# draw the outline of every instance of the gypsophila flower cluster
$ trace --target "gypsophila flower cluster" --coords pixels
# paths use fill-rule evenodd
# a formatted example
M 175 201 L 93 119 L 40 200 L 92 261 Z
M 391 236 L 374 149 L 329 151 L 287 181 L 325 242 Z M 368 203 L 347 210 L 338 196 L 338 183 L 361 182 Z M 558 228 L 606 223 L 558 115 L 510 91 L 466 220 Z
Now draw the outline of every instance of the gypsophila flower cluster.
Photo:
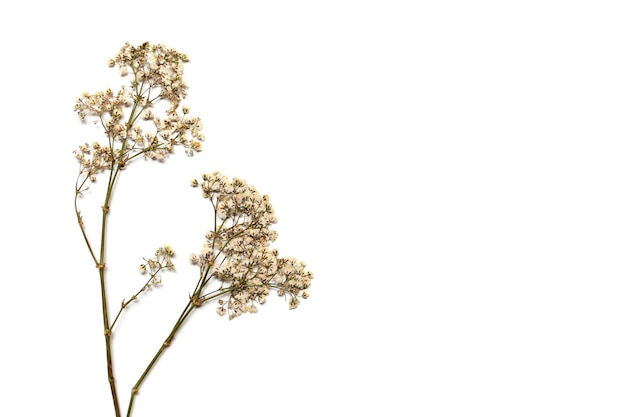
M 148 282 L 149 286 L 159 286 L 161 282 L 160 272 L 166 270 L 174 270 L 174 266 L 172 259 L 175 255 L 174 251 L 168 244 L 157 249 L 153 258 L 144 259 L 145 263 L 139 265 L 138 269 L 141 274 L 149 274 L 151 278 Z
M 119 159 L 120 151 L 118 150 L 113 150 L 108 146 L 101 146 L 99 142 L 94 142 L 90 145 L 86 143 L 79 146 L 79 150 L 74 152 L 77 159 L 81 166 L 81 173 L 84 173 L 92 182 L 96 182 L 96 174 L 97 174 L 111 167 L 113 160 Z
M 197 117 L 189 117 L 189 108 L 180 105 L 181 101 L 186 95 L 187 87 L 183 79 L 183 63 L 188 61 L 187 56 L 162 45 L 154 45 L 147 42 L 135 48 L 127 42 L 114 59 L 109 59 L 109 66 L 118 66 L 122 76 L 131 75 L 130 87 L 122 87 L 115 93 L 110 89 L 92 94 L 84 93 L 78 98 L 74 109 L 82 121 L 92 117 L 94 122 L 102 125 L 106 138 L 105 143 L 96 142 L 82 145 L 74 153 L 81 167 L 79 177 L 95 181 L 96 175 L 105 170 L 124 169 L 130 161 L 140 156 L 149 159 L 163 161 L 167 155 L 174 152 L 174 147 L 180 144 L 190 156 L 202 149 L 201 143 L 204 139 L 201 120 Z M 155 104 L 163 100 L 170 105 L 163 115 L 158 115 L 153 112 Z M 88 186 L 79 180 L 80 187 L 77 192 L 83 191 Z
M 199 303 L 228 294 L 228 299 L 219 298 L 217 312 L 221 315 L 227 315 L 231 319 L 247 312 L 256 312 L 256 304 L 263 304 L 271 289 L 276 290 L 279 296 L 289 296 L 289 308 L 295 308 L 299 303 L 299 298 L 307 298 L 309 294 L 304 291 L 308 288 L 313 277 L 311 272 L 305 270 L 305 264 L 293 258 L 280 258 L 277 250 L 269 248 L 270 243 L 276 239 L 278 233 L 268 228 L 277 221 L 268 197 L 259 195 L 255 188 L 247 184 L 244 180 L 236 178 L 231 180 L 217 172 L 203 175 L 202 181 L 192 180 L 190 185 L 201 188 L 203 197 L 211 201 L 214 211 L 214 228 L 206 234 L 202 251 L 198 254 L 191 254 L 190 261 L 199 266 L 201 278 L 205 284 L 213 277 L 221 283 L 219 289 L 196 299 Z
M 127 42 L 114 59 L 107 61 L 110 67 L 117 65 L 121 76 L 125 76 L 132 72 L 134 78 L 131 83 L 131 87 L 137 90 L 141 86 L 147 86 L 152 89 L 159 88 L 161 97 L 169 101 L 171 106 L 170 110 L 175 110 L 181 99 L 186 97 L 187 86 L 182 77 L 183 73 L 183 64 L 189 60 L 187 55 L 159 44 L 153 45 L 147 42 L 135 48 Z
M 174 265 L 171 260 L 175 254 L 173 249 L 168 244 L 157 249 L 153 258 L 146 259 L 144 258 L 145 263 L 140 264 L 138 270 L 143 275 L 147 274 L 150 276 L 141 289 L 131 296 L 128 300 L 124 299 L 122 300 L 120 308 L 110 327 L 111 330 L 115 325 L 123 310 L 129 305 L 137 300 L 139 296 L 147 290 L 161 285 L 161 276 L 159 275 L 161 271 L 174 270 Z

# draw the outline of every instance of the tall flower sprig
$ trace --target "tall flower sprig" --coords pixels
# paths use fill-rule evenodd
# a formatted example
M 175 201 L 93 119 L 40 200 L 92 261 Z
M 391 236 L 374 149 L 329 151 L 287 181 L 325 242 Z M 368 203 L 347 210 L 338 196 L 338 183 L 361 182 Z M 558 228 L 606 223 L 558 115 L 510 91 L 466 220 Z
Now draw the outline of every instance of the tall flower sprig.
M 112 326 L 109 319 L 106 285 L 106 244 L 107 220 L 111 207 L 113 191 L 121 173 L 138 157 L 163 161 L 167 155 L 173 153 L 176 146 L 183 147 L 188 156 L 201 149 L 200 141 L 204 140 L 200 118 L 188 116 L 189 108 L 179 106 L 187 92 L 187 86 L 183 78 L 183 63 L 188 61 L 187 56 L 171 48 L 146 42 L 136 48 L 127 42 L 115 57 L 108 62 L 110 67 L 118 66 L 121 77 L 130 76 L 130 85 L 120 87 L 115 94 L 111 88 L 94 93 L 84 93 L 77 99 L 74 109 L 82 121 L 91 120 L 103 127 L 104 140 L 82 144 L 74 153 L 80 167 L 76 180 L 74 205 L 79 226 L 90 254 L 98 271 L 101 291 L 101 302 L 107 361 L 107 371 L 116 417 L 121 416 L 114 371 L 111 344 Z M 79 199 L 99 175 L 108 171 L 108 180 L 102 207 L 99 242 L 101 247 L 97 250 L 88 235 L 83 217 L 79 208 Z M 167 108 L 163 114 L 155 114 L 154 110 L 157 103 L 165 103 Z

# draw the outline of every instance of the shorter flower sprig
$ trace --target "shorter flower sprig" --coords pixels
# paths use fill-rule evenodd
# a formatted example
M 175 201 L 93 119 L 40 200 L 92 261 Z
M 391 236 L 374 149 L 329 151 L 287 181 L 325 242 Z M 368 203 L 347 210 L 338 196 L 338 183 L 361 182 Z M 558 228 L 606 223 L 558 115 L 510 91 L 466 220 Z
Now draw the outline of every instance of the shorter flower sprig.
M 268 197 L 260 194 L 243 180 L 238 178 L 230 179 L 216 171 L 210 174 L 203 174 L 201 182 L 195 179 L 191 181 L 191 187 L 200 187 L 203 197 L 210 201 L 213 209 L 213 227 L 205 236 L 202 251 L 190 256 L 191 263 L 199 266 L 199 279 L 184 308 L 168 335 L 132 389 L 127 416 L 131 413 L 135 398 L 144 381 L 165 350 L 169 348 L 182 325 L 198 308 L 213 300 L 218 300 L 217 313 L 222 316 L 228 315 L 229 319 L 257 311 L 257 305 L 263 304 L 272 289 L 279 295 L 289 299 L 289 308 L 296 308 L 302 299 L 309 298 L 306 290 L 310 285 L 313 275 L 302 262 L 290 257 L 278 257 L 278 250 L 268 247 L 277 237 L 277 233 L 269 228 L 278 221 Z M 140 270 L 151 268 L 150 262 L 140 265 Z M 218 284 L 216 289 L 208 290 L 211 281 Z

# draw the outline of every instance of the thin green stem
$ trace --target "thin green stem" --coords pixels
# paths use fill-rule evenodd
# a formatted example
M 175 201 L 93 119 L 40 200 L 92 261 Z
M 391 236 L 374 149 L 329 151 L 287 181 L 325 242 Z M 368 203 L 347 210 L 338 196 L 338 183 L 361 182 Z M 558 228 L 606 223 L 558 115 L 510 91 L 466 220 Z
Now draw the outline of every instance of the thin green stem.
M 209 280 L 206 278 L 211 268 L 208 268 L 206 272 L 198 279 L 202 283 L 196 290 L 189 300 L 169 334 L 139 378 L 131 390 L 131 395 L 127 412 L 126 417 L 130 417 L 132 412 L 135 397 L 139 390 L 143 382 L 166 349 L 170 346 L 175 336 L 185 321 L 195 309 L 204 303 L 230 292 L 229 288 L 223 289 L 221 288 L 201 297 L 200 296 L 203 289 L 207 284 Z
M 106 196 L 102 208 L 101 238 L 100 243 L 100 255 L 98 264 L 101 292 L 101 302 L 107 361 L 107 374 L 114 406 L 116 417 L 121 417 L 121 413 L 114 375 L 112 350 L 111 347 L 111 328 L 109 325 L 109 314 L 108 312 L 105 273 L 105 252 L 107 221 L 112 193 L 119 170 L 119 166 L 112 166 L 110 173 Z
M 126 416 L 127 417 L 131 415 L 135 397 L 138 392 L 141 385 L 156 363 L 162 354 L 170 345 L 176 334 L 184 322 L 189 316 L 195 307 L 191 299 L 187 304 L 167 337 L 159 349 L 133 387 L 131 391 L 131 395 Z
M 150 274 L 150 278 L 146 282 L 142 288 L 133 295 L 131 297 L 128 301 L 123 300 L 120 308 L 117 314 L 110 327 L 112 330 L 116 323 L 122 312 L 128 305 L 137 300 L 138 296 L 147 289 L 151 282 L 154 278 L 162 269 L 160 266 L 156 271 Z
M 82 183 L 78 186 L 78 181 L 77 179 L 76 188 L 74 202 L 75 211 L 80 229 L 87 247 L 93 260 L 96 265 L 98 265 L 98 261 L 92 247 L 85 230 L 84 224 L 80 210 L 78 208 L 78 198 L 81 193 L 82 188 L 87 180 L 89 176 L 85 176 L 85 178 Z

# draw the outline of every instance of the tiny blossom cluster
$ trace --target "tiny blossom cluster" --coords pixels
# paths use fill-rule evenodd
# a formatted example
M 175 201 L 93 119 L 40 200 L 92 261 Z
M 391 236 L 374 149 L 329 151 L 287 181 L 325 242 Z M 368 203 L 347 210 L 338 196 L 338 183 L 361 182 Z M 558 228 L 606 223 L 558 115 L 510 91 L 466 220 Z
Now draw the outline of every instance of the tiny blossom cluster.
M 120 150 L 112 150 L 107 146 L 103 146 L 98 142 L 93 142 L 91 145 L 87 143 L 80 145 L 78 150 L 74 151 L 75 156 L 81 166 L 81 174 L 85 175 L 92 181 L 96 180 L 95 175 L 111 167 L 113 160 L 119 158 Z
M 174 110 L 178 105 L 181 99 L 186 97 L 187 86 L 183 78 L 183 63 L 190 61 L 186 55 L 160 44 L 152 44 L 146 42 L 137 47 L 132 46 L 127 42 L 115 57 L 107 62 L 111 68 L 117 65 L 121 76 L 125 76 L 132 72 L 134 77 L 130 86 L 136 89 L 145 84 L 152 88 L 159 88 L 161 96 L 169 101 Z
M 85 120 L 89 116 L 95 116 L 101 120 L 109 118 L 106 125 L 109 127 L 120 121 L 124 113 L 124 107 L 130 107 L 133 103 L 133 94 L 127 89 L 123 87 L 115 94 L 110 88 L 104 91 L 100 91 L 92 94 L 85 92 L 78 98 L 74 108 L 81 120 Z
M 175 255 L 175 253 L 171 246 L 165 245 L 156 250 L 154 258 L 144 259 L 146 262 L 139 265 L 138 269 L 141 274 L 145 274 L 148 273 L 151 277 L 149 284 L 152 286 L 159 286 L 161 283 L 161 279 L 159 273 L 164 270 L 173 270 L 174 266 L 172 259 Z
M 289 308 L 295 308 L 299 303 L 299 298 L 308 298 L 306 291 L 313 277 L 311 272 L 305 270 L 305 264 L 293 258 L 280 258 L 276 249 L 270 249 L 269 245 L 277 238 L 277 233 L 268 227 L 278 222 L 267 196 L 262 196 L 242 179 L 236 178 L 231 180 L 216 171 L 202 176 L 202 181 L 192 180 L 190 185 L 201 188 L 203 197 L 212 201 L 215 218 L 215 229 L 206 233 L 202 251 L 198 254 L 191 254 L 190 261 L 199 266 L 201 275 L 221 281 L 220 294 L 229 294 L 229 299 L 219 299 L 217 311 L 220 315 L 228 315 L 231 319 L 247 312 L 256 312 L 256 304 L 264 303 L 271 289 L 276 290 L 279 296 L 289 296 Z
M 131 87 L 122 87 L 115 93 L 110 89 L 94 93 L 84 93 L 77 99 L 74 110 L 82 121 L 93 117 L 94 122 L 102 125 L 108 142 L 106 146 L 97 144 L 99 151 L 95 152 L 95 145 L 82 145 L 74 153 L 81 166 L 81 175 L 94 179 L 99 172 L 116 167 L 123 169 L 129 161 L 140 155 L 147 159 L 163 161 L 167 155 L 174 152 L 174 147 L 180 145 L 185 149 L 185 153 L 191 156 L 202 149 L 201 143 L 204 139 L 201 120 L 197 117 L 189 117 L 189 107 L 179 105 L 186 95 L 187 87 L 183 79 L 183 63 L 189 60 L 187 56 L 162 45 L 154 45 L 147 42 L 135 48 L 127 42 L 114 59 L 109 60 L 109 66 L 119 66 L 121 76 L 132 74 Z M 154 105 L 163 99 L 169 103 L 169 107 L 162 116 L 153 112 Z

